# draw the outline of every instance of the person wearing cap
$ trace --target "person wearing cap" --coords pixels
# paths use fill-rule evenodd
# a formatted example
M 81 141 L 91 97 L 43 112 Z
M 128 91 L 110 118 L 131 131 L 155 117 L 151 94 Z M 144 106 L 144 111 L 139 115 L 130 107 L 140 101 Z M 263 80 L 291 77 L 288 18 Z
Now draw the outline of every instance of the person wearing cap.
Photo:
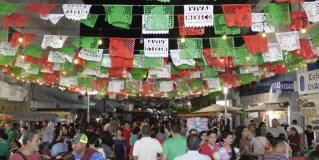
M 85 134 L 81 133 L 77 134 L 76 134 L 72 140 L 72 147 L 73 151 L 72 154 L 74 155 L 75 159 L 76 160 L 105 160 L 101 154 L 97 151 L 87 146 L 88 142 L 88 138 Z

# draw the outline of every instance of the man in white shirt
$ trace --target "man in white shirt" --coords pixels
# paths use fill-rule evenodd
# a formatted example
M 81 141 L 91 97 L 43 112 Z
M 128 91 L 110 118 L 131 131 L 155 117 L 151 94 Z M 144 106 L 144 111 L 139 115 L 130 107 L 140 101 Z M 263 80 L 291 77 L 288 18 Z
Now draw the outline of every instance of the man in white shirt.
M 267 130 L 267 132 L 270 132 L 275 138 L 279 137 L 280 134 L 282 134 L 286 137 L 284 138 L 287 138 L 287 135 L 285 129 L 282 127 L 280 125 L 277 119 L 273 119 L 272 122 L 272 127 Z
M 210 157 L 206 155 L 200 154 L 199 151 L 200 146 L 201 142 L 200 138 L 196 135 L 189 135 L 187 139 L 187 144 L 188 152 L 185 154 L 179 156 L 174 159 L 177 160 L 210 160 Z
M 42 136 L 42 149 L 48 149 L 50 143 L 52 143 L 54 136 L 54 128 L 51 126 L 49 126 L 49 121 L 45 120 L 43 121 Z
M 149 125 L 145 125 L 142 129 L 142 135 L 143 137 L 134 144 L 133 151 L 133 159 L 136 160 L 156 160 L 158 156 L 158 155 L 162 153 L 162 147 L 158 140 L 150 137 L 150 130 L 151 130 Z

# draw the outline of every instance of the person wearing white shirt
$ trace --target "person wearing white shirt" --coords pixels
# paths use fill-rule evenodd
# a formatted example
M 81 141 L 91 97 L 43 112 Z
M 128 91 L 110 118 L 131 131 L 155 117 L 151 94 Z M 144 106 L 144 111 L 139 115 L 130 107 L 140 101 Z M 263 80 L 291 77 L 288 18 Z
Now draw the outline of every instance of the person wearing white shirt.
M 51 126 L 49 126 L 49 121 L 45 120 L 43 122 L 44 125 L 42 131 L 42 140 L 43 144 L 42 142 L 43 149 L 48 149 L 50 143 L 52 143 L 54 136 L 54 128 Z
M 160 155 L 162 152 L 162 147 L 158 140 L 150 137 L 150 130 L 151 130 L 149 125 L 145 125 L 142 129 L 142 135 L 143 137 L 134 144 L 133 151 L 133 159 L 136 160 L 157 160 L 159 154 Z
M 279 137 L 280 134 L 282 134 L 286 137 L 284 138 L 287 138 L 287 135 L 285 129 L 282 127 L 280 125 L 277 119 L 273 119 L 272 122 L 272 127 L 267 130 L 267 132 L 270 132 L 273 136 L 274 137 L 276 138 Z
M 199 149 L 200 147 L 201 141 L 199 137 L 195 135 L 190 135 L 187 139 L 187 144 L 188 152 L 185 154 L 179 156 L 174 159 L 177 160 L 210 160 L 210 157 L 206 155 L 202 154 L 199 153 Z

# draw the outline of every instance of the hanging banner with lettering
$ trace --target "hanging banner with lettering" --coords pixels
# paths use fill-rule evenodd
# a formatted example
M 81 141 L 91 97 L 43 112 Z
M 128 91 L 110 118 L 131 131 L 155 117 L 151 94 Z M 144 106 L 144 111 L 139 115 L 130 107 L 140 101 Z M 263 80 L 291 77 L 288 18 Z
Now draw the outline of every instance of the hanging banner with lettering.
M 274 62 L 283 60 L 282 50 L 281 49 L 279 44 L 277 43 L 268 43 L 268 52 L 267 52 L 263 54 L 262 55 L 265 63 L 266 62 Z
M 62 8 L 65 16 L 67 19 L 74 20 L 80 20 L 87 19 L 87 17 L 89 13 L 89 11 L 92 5 L 76 4 L 63 4 Z
M 298 92 L 300 94 L 308 94 L 319 93 L 319 69 L 311 71 L 310 71 L 303 73 L 299 73 L 297 74 Z
M 45 16 L 40 16 L 41 19 L 48 20 L 53 24 L 55 25 L 59 22 L 62 17 L 64 17 L 64 14 L 49 14 Z
M 242 66 L 244 67 L 240 67 L 240 74 L 254 73 L 259 71 L 259 67 L 257 66 Z
M 30 64 L 26 62 L 24 56 L 22 55 L 18 55 L 17 57 L 14 65 L 21 68 L 25 69 L 28 68 L 28 67 Z
M 213 26 L 214 22 L 214 9 L 213 5 L 184 5 L 184 24 L 186 28 L 189 27 L 204 27 Z
M 19 46 L 12 45 L 11 43 L 7 42 L 1 42 L 0 47 L 0 54 L 6 56 L 15 56 L 19 48 Z
M 282 93 L 294 92 L 295 90 L 295 85 L 293 81 L 282 81 L 278 82 L 272 83 L 271 87 L 272 89 L 272 93 L 278 92 L 278 91 Z
M 276 33 L 276 37 L 279 44 L 280 44 L 281 50 L 290 51 L 292 51 L 300 49 L 299 36 L 299 35 L 298 31 L 292 31 L 290 32 L 286 32 Z
M 112 80 L 114 81 L 110 81 L 108 84 L 108 92 L 117 93 L 121 93 L 122 90 L 124 90 L 124 81 L 118 80 Z
M 144 41 L 144 53 L 146 57 L 168 57 L 169 44 L 169 40 L 166 38 L 145 38 Z
M 101 62 L 102 59 L 103 49 L 98 49 L 94 50 L 96 49 L 90 51 L 83 49 L 81 49 L 78 56 L 79 57 L 85 60 L 99 62 Z M 97 53 L 92 53 L 92 52 L 96 52 Z
M 61 86 L 69 87 L 78 85 L 78 77 L 76 76 L 73 76 L 69 77 L 60 77 L 59 84 Z
M 54 51 L 50 51 L 49 54 L 48 58 L 48 62 L 55 63 L 65 63 L 65 59 L 63 57 L 60 53 Z
M 160 81 L 159 84 L 159 88 L 160 92 L 169 92 L 173 91 L 174 87 L 174 85 L 173 81 Z
M 191 59 L 184 59 L 180 58 L 180 50 L 170 50 L 170 56 L 172 60 L 174 65 L 176 66 L 185 65 L 195 66 L 195 62 L 196 64 L 195 60 Z
M 69 36 L 53 35 L 44 35 L 41 47 L 44 49 L 48 48 L 46 47 L 58 48 L 62 48 L 64 44 L 64 43 L 68 37 Z

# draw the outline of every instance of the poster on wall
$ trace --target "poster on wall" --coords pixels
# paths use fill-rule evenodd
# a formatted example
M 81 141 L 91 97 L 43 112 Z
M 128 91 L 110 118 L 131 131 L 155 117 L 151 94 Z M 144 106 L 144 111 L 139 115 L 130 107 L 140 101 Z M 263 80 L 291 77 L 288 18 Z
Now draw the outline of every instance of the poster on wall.
M 189 130 L 191 129 L 195 129 L 199 132 L 206 130 L 208 130 L 208 120 L 207 118 L 203 118 L 197 117 L 195 118 L 188 118 L 187 121 L 187 126 Z

